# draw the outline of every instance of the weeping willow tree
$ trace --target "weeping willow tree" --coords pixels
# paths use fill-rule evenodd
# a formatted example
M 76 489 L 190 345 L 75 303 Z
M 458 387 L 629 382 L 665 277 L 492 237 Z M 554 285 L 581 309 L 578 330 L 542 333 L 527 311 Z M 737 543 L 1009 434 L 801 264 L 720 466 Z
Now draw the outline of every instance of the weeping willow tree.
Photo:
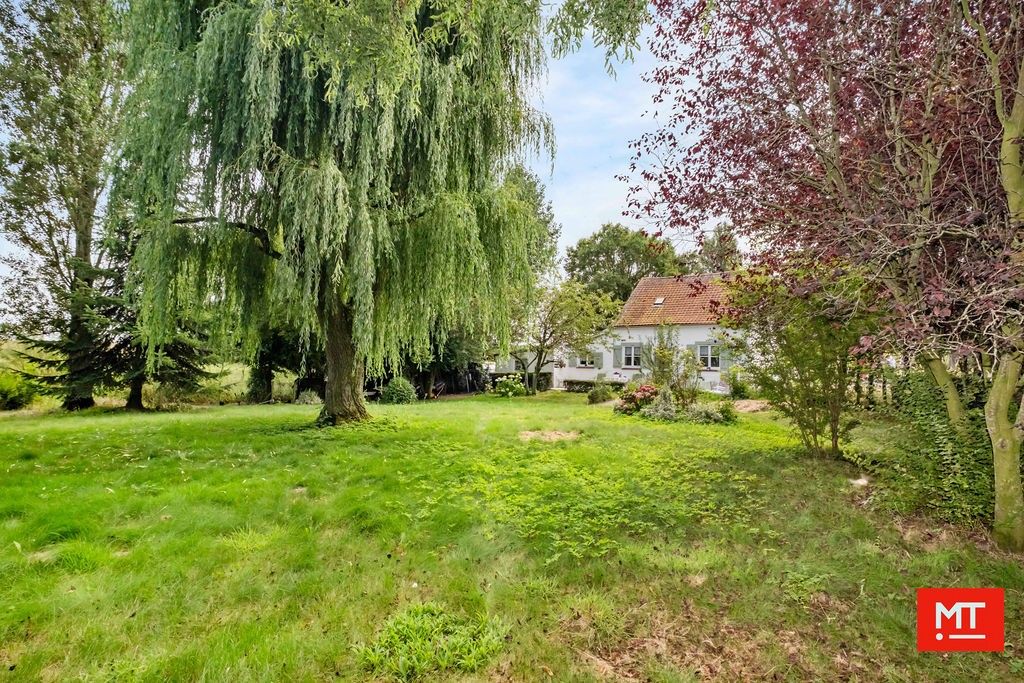
M 157 350 L 177 314 L 211 304 L 232 312 L 224 328 L 240 334 L 259 329 L 266 310 L 285 310 L 306 339 L 323 339 L 327 361 L 327 390 L 321 422 L 329 424 L 366 418 L 362 394 L 365 372 L 380 373 L 409 355 L 422 358 L 456 326 L 494 334 L 507 346 L 511 311 L 533 282 L 527 249 L 542 229 L 517 184 L 503 182 L 506 172 L 523 153 L 550 149 L 549 122 L 529 104 L 534 85 L 545 69 L 545 36 L 550 30 L 557 50 L 572 47 L 589 27 L 610 52 L 633 44 L 646 13 L 643 0 L 570 0 L 548 21 L 541 0 L 134 0 L 130 23 L 132 91 L 126 151 L 142 169 L 135 181 L 135 205 L 145 236 L 137 254 L 143 284 L 142 325 Z

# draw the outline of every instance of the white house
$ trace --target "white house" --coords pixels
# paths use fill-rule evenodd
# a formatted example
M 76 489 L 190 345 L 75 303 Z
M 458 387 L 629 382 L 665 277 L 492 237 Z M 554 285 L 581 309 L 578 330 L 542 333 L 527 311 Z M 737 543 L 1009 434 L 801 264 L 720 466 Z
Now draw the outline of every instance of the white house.
M 626 303 L 614 328 L 612 342 L 603 348 L 596 348 L 584 356 L 569 355 L 553 369 L 554 387 L 564 387 L 567 381 L 592 381 L 602 374 L 610 382 L 625 382 L 643 371 L 642 360 L 644 347 L 656 342 L 658 328 L 664 325 L 674 331 L 679 345 L 691 350 L 703 366 L 702 385 L 709 390 L 722 385 L 722 372 L 728 367 L 728 359 L 724 349 L 716 342 L 718 316 L 714 310 L 715 303 L 724 301 L 725 293 L 721 273 L 680 277 L 645 277 L 637 285 Z

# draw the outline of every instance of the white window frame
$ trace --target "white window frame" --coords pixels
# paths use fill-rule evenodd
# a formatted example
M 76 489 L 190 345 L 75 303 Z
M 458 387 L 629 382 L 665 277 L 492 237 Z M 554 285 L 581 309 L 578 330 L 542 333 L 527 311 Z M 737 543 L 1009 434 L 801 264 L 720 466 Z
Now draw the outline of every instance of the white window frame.
M 639 369 L 641 366 L 641 345 L 623 345 L 622 350 L 623 368 L 628 369 Z
M 720 345 L 714 344 L 703 344 L 698 346 L 698 359 L 703 370 L 706 371 L 721 371 L 721 350 Z M 712 360 L 716 361 L 716 364 L 712 365 Z
M 577 359 L 577 367 L 582 368 L 596 368 L 596 356 L 592 353 L 587 353 L 589 354 L 579 356 Z

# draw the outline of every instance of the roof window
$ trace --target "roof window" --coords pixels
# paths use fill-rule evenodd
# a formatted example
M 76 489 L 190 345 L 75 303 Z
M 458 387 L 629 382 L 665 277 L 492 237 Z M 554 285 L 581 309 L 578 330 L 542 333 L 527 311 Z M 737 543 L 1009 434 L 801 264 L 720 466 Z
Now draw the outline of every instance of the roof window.
M 654 306 L 661 306 L 663 305 L 665 301 L 665 297 L 657 297 L 654 302 Z

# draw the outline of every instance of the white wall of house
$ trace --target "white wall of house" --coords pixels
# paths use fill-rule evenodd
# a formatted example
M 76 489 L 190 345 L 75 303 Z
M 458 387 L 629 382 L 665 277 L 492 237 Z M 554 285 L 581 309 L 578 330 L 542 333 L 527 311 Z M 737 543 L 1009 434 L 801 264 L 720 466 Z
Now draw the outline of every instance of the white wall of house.
M 638 359 L 642 357 L 642 348 L 656 343 L 658 327 L 653 326 L 614 327 L 612 340 L 602 348 L 595 348 L 587 359 L 588 365 L 583 367 L 584 362 L 571 352 L 563 352 L 561 356 L 565 367 L 556 367 L 554 374 L 554 387 L 564 387 L 566 381 L 592 381 L 602 374 L 610 381 L 627 382 L 643 370 Z M 715 365 L 715 357 L 708 358 L 708 347 L 714 346 L 720 332 L 715 325 L 672 325 L 679 346 L 692 350 L 699 357 L 702 350 L 708 365 Z M 719 347 L 717 359 L 718 369 L 709 369 L 702 372 L 701 381 L 704 388 L 711 389 L 722 383 L 722 371 L 728 367 L 728 360 Z

